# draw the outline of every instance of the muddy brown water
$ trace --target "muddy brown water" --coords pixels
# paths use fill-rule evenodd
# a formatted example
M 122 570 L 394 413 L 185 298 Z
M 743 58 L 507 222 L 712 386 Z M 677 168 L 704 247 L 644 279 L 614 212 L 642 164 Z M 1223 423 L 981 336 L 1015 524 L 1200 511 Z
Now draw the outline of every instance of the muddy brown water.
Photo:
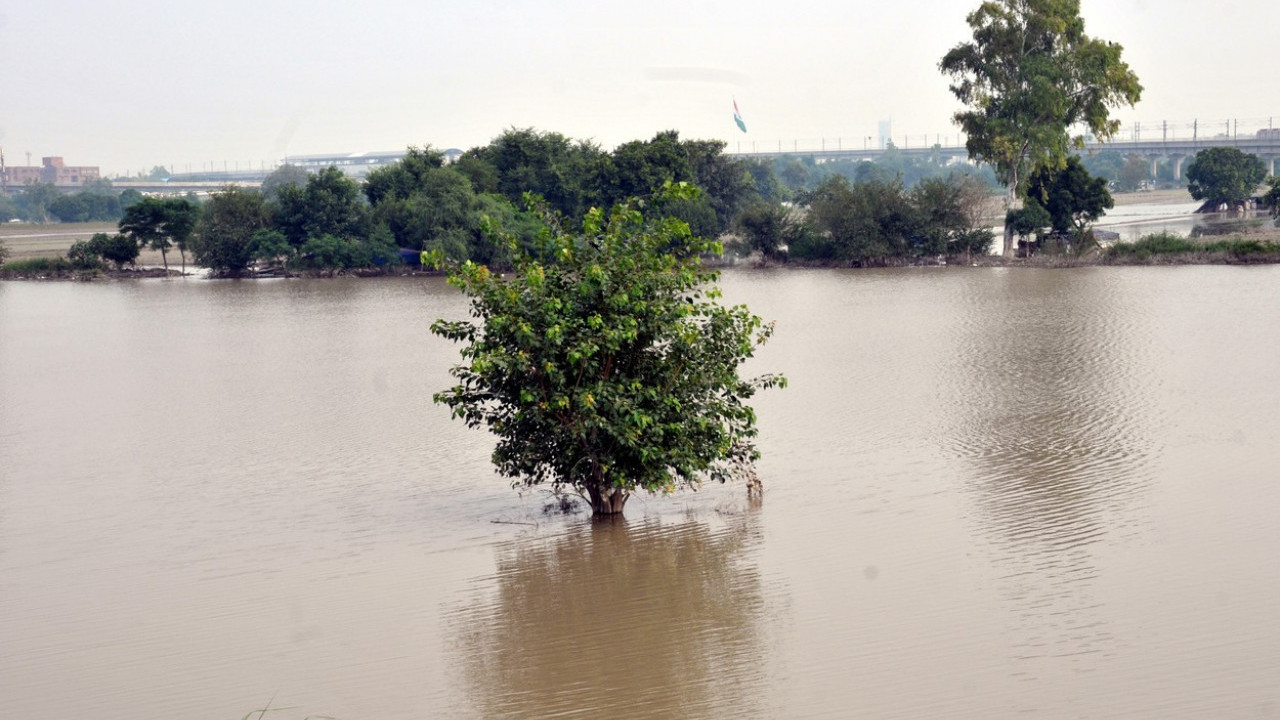
M 543 717 L 706 718 L 1280 717 L 1280 267 L 1076 268 L 926 268 L 877 271 L 728 271 L 725 294 L 779 324 L 751 370 L 786 372 L 792 386 L 758 397 L 765 503 L 749 508 L 742 484 L 632 500 L 622 524 L 545 512 L 546 495 L 514 492 L 488 468 L 489 441 L 430 403 L 457 351 L 426 331 L 431 318 L 464 314 L 466 303 L 436 279 L 224 282 L 186 279 L 109 283 L 0 283 L 0 717 L 237 719 L 270 703 L 276 720 Z

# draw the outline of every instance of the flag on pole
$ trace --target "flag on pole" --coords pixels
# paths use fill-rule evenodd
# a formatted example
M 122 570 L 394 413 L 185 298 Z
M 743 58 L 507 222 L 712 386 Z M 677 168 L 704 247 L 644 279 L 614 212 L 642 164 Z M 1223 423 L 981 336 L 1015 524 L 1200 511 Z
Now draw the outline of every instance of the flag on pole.
M 734 121 L 737 126 L 743 133 L 747 133 L 747 128 L 736 103 L 736 97 L 733 101 L 733 110 L 734 108 L 733 117 Z

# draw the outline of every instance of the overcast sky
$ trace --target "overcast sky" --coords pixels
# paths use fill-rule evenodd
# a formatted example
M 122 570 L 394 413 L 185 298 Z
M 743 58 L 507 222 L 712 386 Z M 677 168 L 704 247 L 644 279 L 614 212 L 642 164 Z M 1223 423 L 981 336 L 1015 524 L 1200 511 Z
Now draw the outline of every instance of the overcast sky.
M 878 134 L 878 121 L 892 118 L 895 143 L 956 138 L 950 116 L 958 108 L 936 66 L 942 54 L 971 36 L 963 19 L 979 0 L 724 2 L 655 0 L 619 4 L 581 0 L 309 0 L 222 0 L 215 2 L 127 0 L 0 0 L 0 143 L 11 166 L 58 154 L 70 165 L 98 165 L 106 174 L 133 173 L 161 164 L 181 172 L 205 163 L 268 166 L 291 154 L 400 150 L 409 144 L 465 148 L 484 144 L 507 127 L 532 127 L 612 146 L 674 128 L 684 137 L 725 139 L 733 150 L 828 142 L 857 147 Z M 1119 43 L 1145 88 L 1140 105 L 1116 113 L 1128 125 L 1144 123 L 1143 136 L 1167 119 L 1185 137 L 1194 118 L 1204 127 L 1237 117 L 1241 128 L 1264 126 L 1280 112 L 1273 58 L 1280 8 L 1273 0 L 1242 0 L 1219 4 L 1190 0 L 1081 0 L 1088 34 Z M 735 96 L 750 132 L 744 136 L 731 121 Z

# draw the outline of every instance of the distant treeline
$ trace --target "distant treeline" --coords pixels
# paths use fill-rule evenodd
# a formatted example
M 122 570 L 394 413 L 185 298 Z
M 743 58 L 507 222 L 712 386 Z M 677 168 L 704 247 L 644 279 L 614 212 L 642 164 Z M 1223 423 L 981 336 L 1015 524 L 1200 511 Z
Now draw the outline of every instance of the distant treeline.
M 45 223 L 52 221 L 67 222 L 89 222 L 93 221 L 112 222 L 120 220 L 125 209 L 144 197 L 137 190 L 129 189 L 122 191 L 116 190 L 108 179 L 99 179 L 88 182 L 77 193 L 67 194 L 52 184 L 38 183 L 24 185 L 10 196 L 0 194 L 0 222 L 15 219 L 28 222 Z
M 961 253 L 984 249 L 990 235 L 973 232 L 991 212 L 989 199 L 997 184 L 989 170 L 948 163 L 942 156 L 913 158 L 890 148 L 875 162 L 816 162 L 811 159 L 758 160 L 727 155 L 722 141 L 684 140 L 671 130 L 606 151 L 594 143 L 531 129 L 509 129 L 487 145 L 468 150 L 452 163 L 432 147 L 410 148 L 403 159 L 355 181 L 333 167 L 313 174 L 287 164 L 266 177 L 260 191 L 229 188 L 198 202 L 193 196 L 161 206 L 155 197 L 129 213 L 143 198 L 131 189 L 115 195 L 105 180 L 72 196 L 47 186 L 28 186 L 11 198 L 0 198 L 0 214 L 35 221 L 119 220 L 122 234 L 143 246 L 192 252 L 196 263 L 227 275 L 241 274 L 256 260 L 295 269 L 335 270 L 359 267 L 385 267 L 421 251 L 438 251 L 451 258 L 503 266 L 508 250 L 486 230 L 496 226 L 518 242 L 533 243 L 544 224 L 528 203 L 536 195 L 549 210 L 573 223 L 592 207 L 607 207 L 631 197 L 646 197 L 665 182 L 691 182 L 703 190 L 695 199 L 665 205 L 663 211 L 688 223 L 697 236 L 725 237 L 729 248 L 776 258 L 790 257 L 837 262 L 873 262 L 886 258 Z

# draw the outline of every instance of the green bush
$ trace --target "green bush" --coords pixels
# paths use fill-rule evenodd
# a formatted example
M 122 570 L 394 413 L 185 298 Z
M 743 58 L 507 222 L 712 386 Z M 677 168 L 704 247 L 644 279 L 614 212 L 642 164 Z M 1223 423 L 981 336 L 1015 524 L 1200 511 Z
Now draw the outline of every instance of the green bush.
M 1215 252 L 1228 254 L 1241 257 L 1258 255 L 1275 254 L 1280 251 L 1280 246 L 1270 242 L 1253 239 L 1236 238 L 1216 242 L 1209 244 L 1204 247 L 1205 252 Z
M 1107 252 L 1108 257 L 1132 257 L 1142 259 L 1148 258 L 1154 255 L 1196 252 L 1202 250 L 1202 246 L 1174 233 L 1167 231 L 1145 235 L 1133 243 L 1118 242 L 1111 246 Z
M 948 242 L 948 251 L 952 256 L 965 255 L 985 255 L 990 253 L 995 237 L 991 230 L 984 228 L 976 228 L 956 233 Z
M 1 269 L 7 272 L 26 274 L 69 272 L 77 268 L 65 258 L 45 258 L 41 257 L 18 260 L 4 264 Z
M 108 235 L 104 233 L 96 233 L 89 241 L 92 248 L 98 256 L 115 264 L 117 270 L 122 270 L 125 264 L 135 265 L 141 249 L 139 243 L 132 238 L 122 234 Z
M 1240 257 L 1280 254 L 1280 246 L 1272 242 L 1254 239 L 1238 238 L 1224 239 L 1212 243 L 1204 244 L 1165 231 L 1145 236 L 1133 243 L 1117 243 L 1107 250 L 1107 256 L 1111 258 L 1128 258 L 1145 259 L 1158 255 L 1197 253 L 1225 254 Z
M 71 246 L 67 253 L 67 259 L 72 269 L 97 269 L 101 267 L 102 261 L 99 246 L 92 241 L 78 241 Z

